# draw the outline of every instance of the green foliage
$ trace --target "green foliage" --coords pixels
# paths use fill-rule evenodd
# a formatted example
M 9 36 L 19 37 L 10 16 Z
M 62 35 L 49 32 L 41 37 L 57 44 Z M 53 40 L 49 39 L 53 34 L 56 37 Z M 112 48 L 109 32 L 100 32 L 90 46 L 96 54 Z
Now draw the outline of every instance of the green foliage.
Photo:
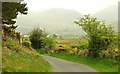
M 30 41 L 29 37 L 24 37 L 23 35 L 22 40 L 25 41 Z
M 51 72 L 51 68 L 50 64 L 41 57 L 42 56 L 39 57 L 31 55 L 20 54 L 14 53 L 12 53 L 8 55 L 4 55 L 3 59 L 3 63 L 2 72 Z
M 18 41 L 14 39 L 10 38 L 8 38 L 7 41 L 6 40 L 3 44 L 2 57 L 2 72 L 51 72 L 52 69 L 49 63 L 40 56 L 41 55 L 37 53 L 34 49 L 22 46 L 20 46 Z
M 119 48 L 120 40 L 120 35 L 116 33 L 114 39 L 114 40 L 111 44 L 109 48 L 114 49 L 115 48 Z
M 22 44 L 23 45 L 30 48 L 31 46 L 31 42 L 29 41 L 26 41 L 22 42 Z
M 86 16 L 82 18 L 77 21 L 75 21 L 75 23 L 82 27 L 83 30 L 87 33 L 89 45 L 89 50 L 94 54 L 90 54 L 94 57 L 96 57 L 100 54 L 97 54 L 102 50 L 107 50 L 112 43 L 114 42 L 115 32 L 113 31 L 111 26 L 106 26 L 106 24 L 104 22 L 96 20 L 98 19 L 96 18 L 91 17 L 88 15 L 84 15 Z
M 27 14 L 28 8 L 26 6 L 27 4 L 23 2 L 2 2 L 2 28 L 5 36 L 6 35 L 11 36 L 11 38 L 14 34 L 15 33 L 15 29 L 16 29 L 18 25 L 17 26 L 13 25 L 17 22 L 16 21 L 15 19 L 17 19 L 17 15 L 20 13 L 21 14 Z
M 19 13 L 23 14 L 27 14 L 28 8 L 25 6 L 28 5 L 22 2 L 2 2 L 2 24 L 6 24 L 9 25 L 14 24 L 17 22 L 13 19 L 16 19 L 18 14 Z
M 45 54 L 46 53 L 44 48 L 41 48 L 36 51 L 41 54 Z
M 79 44 L 75 45 L 72 45 L 72 47 L 77 47 L 77 49 L 81 50 L 88 49 L 88 41 L 84 40 L 81 40 Z
M 44 48 L 46 45 L 49 49 L 53 49 L 55 45 L 55 40 L 53 38 L 49 37 L 43 37 L 42 40 Z
M 118 63 L 119 59 L 119 50 L 117 49 L 113 50 L 104 50 L 99 53 L 101 58 L 107 58 L 112 61 Z
M 2 45 L 3 47 L 6 47 L 12 50 L 12 51 L 21 51 L 21 50 L 19 50 L 20 47 L 19 47 L 19 44 L 17 40 L 14 40 L 15 42 L 12 41 L 13 39 L 10 38 L 7 39 L 7 41 L 4 41 Z M 16 46 L 17 43 L 18 45 Z M 18 47 L 17 46 L 18 46 Z M 17 47 L 17 48 L 16 47 Z
M 38 27 L 34 28 L 30 33 L 30 38 L 29 36 L 31 43 L 32 47 L 36 49 L 38 49 L 42 47 L 43 45 L 42 39 L 44 35 L 43 31 Z
M 55 46 L 55 40 L 51 37 L 42 37 L 42 48 L 38 49 L 37 51 L 41 54 L 47 53 L 51 52 L 52 48 L 53 50 Z
M 50 37 L 48 37 L 48 35 L 43 32 L 39 27 L 35 28 L 30 32 L 30 38 L 29 36 L 31 43 L 32 47 L 36 49 L 38 49 L 42 48 L 47 47 L 47 49 L 53 49 L 55 45 L 55 41 L 54 38 Z

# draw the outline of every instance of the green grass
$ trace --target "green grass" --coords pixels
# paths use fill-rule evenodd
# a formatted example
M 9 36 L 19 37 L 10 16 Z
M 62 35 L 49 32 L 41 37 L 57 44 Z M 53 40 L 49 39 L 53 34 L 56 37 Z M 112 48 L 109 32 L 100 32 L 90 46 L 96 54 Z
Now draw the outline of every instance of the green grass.
M 52 68 L 49 63 L 40 56 L 41 55 L 37 53 L 34 49 L 23 46 L 19 46 L 18 41 L 16 40 L 8 39 L 7 41 L 3 43 L 2 59 L 2 71 L 5 72 L 51 72 L 52 70 Z
M 41 49 L 37 49 L 37 52 L 40 54 L 46 54 L 45 50 L 43 49 L 45 48 L 39 48 Z
M 12 53 L 12 54 L 4 56 L 3 59 L 3 72 L 50 72 L 51 70 L 52 69 L 48 66 L 50 66 L 49 63 L 40 57 L 37 57 L 36 55 L 36 57 L 25 55 L 14 53 Z
M 118 72 L 118 68 L 117 64 L 113 63 L 114 62 L 109 61 L 106 59 L 94 58 L 81 56 L 69 54 L 70 53 L 51 53 L 50 56 L 51 56 L 63 59 L 68 60 L 74 62 L 85 64 L 95 69 L 99 72 Z

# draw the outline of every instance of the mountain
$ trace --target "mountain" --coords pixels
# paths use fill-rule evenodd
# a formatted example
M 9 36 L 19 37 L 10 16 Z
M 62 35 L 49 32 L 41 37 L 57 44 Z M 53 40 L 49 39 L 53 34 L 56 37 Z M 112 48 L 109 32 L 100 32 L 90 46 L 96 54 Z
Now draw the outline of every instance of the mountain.
M 18 16 L 16 25 L 18 25 L 18 28 L 15 30 L 22 32 L 24 34 L 26 34 L 30 32 L 34 27 L 38 25 L 40 27 L 46 32 L 49 34 L 56 34 L 62 36 L 77 36 L 84 35 L 85 33 L 78 25 L 74 24 L 74 20 L 78 20 L 76 19 L 80 18 L 84 16 L 78 12 L 77 12 L 73 10 L 66 9 L 60 8 L 51 8 L 53 9 L 49 9 L 42 11 L 35 12 L 31 11 L 28 12 L 28 15 L 22 16 Z M 93 16 L 97 18 L 102 21 L 105 20 L 106 23 L 109 24 L 114 27 L 114 29 L 117 33 L 118 29 L 118 6 L 116 5 L 112 5 L 114 6 L 110 6 L 98 12 L 91 16 Z
M 99 19 L 99 20 L 104 21 L 108 24 L 109 24 L 114 27 L 114 30 L 117 31 L 118 31 L 118 6 L 117 5 L 114 5 L 110 6 L 98 12 L 93 15 L 94 16 Z
M 64 9 L 60 8 L 52 8 L 54 9 L 43 10 L 45 11 L 33 12 L 31 11 L 27 14 L 29 15 L 23 16 L 18 16 L 16 25 L 19 25 L 17 29 L 17 31 L 21 31 L 24 34 L 26 34 L 32 30 L 34 26 L 35 27 L 37 25 L 42 28 L 48 33 L 51 34 L 55 34 L 64 36 L 81 35 L 85 34 L 85 33 L 78 25 L 74 24 L 74 20 L 79 19 L 77 18 L 83 17 L 83 15 L 73 10 Z

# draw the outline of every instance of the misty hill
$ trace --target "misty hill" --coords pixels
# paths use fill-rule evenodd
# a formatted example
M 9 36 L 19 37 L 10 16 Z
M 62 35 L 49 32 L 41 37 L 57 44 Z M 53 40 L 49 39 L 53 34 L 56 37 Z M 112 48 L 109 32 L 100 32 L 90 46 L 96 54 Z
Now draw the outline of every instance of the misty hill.
M 115 31 L 118 31 L 118 6 L 117 5 L 114 5 L 110 6 L 98 12 L 93 15 L 94 16 L 101 20 L 107 22 L 105 23 L 110 24 L 114 27 Z
M 43 28 L 47 33 L 51 34 L 55 34 L 68 36 L 75 35 L 80 35 L 85 34 L 83 30 L 78 26 L 74 24 L 74 20 L 78 19 L 79 18 L 84 16 L 79 13 L 73 10 L 64 9 L 60 8 L 52 8 L 54 9 L 49 9 L 44 11 L 34 12 L 29 12 L 28 15 L 24 16 L 18 16 L 17 22 L 16 24 L 20 26 L 17 29 L 17 31 L 20 31 L 24 33 L 25 34 L 31 31 L 34 26 L 39 25 L 39 27 Z
M 76 36 L 84 35 L 85 33 L 79 26 L 74 24 L 73 22 L 77 19 L 83 17 L 83 15 L 78 12 L 77 12 L 73 10 L 64 9 L 60 8 L 52 8 L 54 9 L 50 9 L 42 11 L 37 12 L 29 11 L 28 15 L 24 16 L 18 16 L 17 23 L 15 24 L 19 25 L 17 29 L 17 31 L 21 31 L 23 34 L 27 34 L 29 32 L 33 29 L 33 27 L 37 26 L 37 25 L 43 29 L 49 34 L 56 34 L 62 36 L 73 36 L 74 34 L 74 36 L 78 35 Z M 97 17 L 100 20 L 105 20 L 105 22 L 113 26 L 116 31 L 118 31 L 118 7 L 116 6 L 111 6 L 109 7 L 104 9 L 98 12 L 91 16 Z

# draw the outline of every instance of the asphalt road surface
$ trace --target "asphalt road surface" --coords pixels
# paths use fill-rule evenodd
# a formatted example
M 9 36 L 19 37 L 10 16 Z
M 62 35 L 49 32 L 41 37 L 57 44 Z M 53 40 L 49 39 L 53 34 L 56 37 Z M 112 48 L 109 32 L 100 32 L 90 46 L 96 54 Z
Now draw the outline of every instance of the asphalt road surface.
M 81 64 L 76 63 L 65 60 L 56 58 L 54 57 L 42 55 L 42 57 L 50 63 L 53 68 L 53 72 L 97 72 L 97 71 L 88 66 Z

